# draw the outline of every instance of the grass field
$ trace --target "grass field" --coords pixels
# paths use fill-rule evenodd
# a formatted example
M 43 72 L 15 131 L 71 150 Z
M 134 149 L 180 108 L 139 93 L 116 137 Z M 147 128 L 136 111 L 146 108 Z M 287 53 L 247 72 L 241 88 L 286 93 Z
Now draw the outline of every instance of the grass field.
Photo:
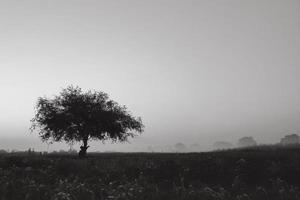
M 0 200 L 71 200 L 129 199 L 144 200 L 151 199 L 166 199 L 240 200 L 256 199 L 261 200 L 300 200 L 300 147 L 282 148 L 262 147 L 264 148 L 247 149 L 202 153 L 113 153 L 91 154 L 85 159 L 78 159 L 76 155 L 66 155 L 52 154 L 44 155 L 37 153 L 16 153 L 0 154 Z

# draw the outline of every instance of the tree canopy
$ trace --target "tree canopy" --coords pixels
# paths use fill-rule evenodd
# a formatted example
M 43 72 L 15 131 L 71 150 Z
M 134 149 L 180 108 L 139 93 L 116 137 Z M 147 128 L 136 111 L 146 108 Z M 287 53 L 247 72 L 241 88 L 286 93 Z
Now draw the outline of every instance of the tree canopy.
M 60 94 L 51 99 L 46 97 L 41 97 L 37 100 L 35 117 L 32 120 L 32 130 L 38 129 L 40 137 L 44 141 L 65 141 L 68 143 L 83 142 L 80 153 L 85 156 L 88 146 L 87 144 L 89 140 L 102 140 L 100 141 L 111 140 L 114 142 L 121 141 L 119 142 L 127 141 L 128 137 L 134 137 L 137 133 L 141 133 L 143 130 L 143 125 L 140 117 L 138 118 L 133 117 L 127 110 L 126 106 L 120 106 L 117 102 L 110 100 L 108 95 L 104 92 L 92 91 L 83 92 L 81 88 L 72 86 L 69 86 L 61 91 Z

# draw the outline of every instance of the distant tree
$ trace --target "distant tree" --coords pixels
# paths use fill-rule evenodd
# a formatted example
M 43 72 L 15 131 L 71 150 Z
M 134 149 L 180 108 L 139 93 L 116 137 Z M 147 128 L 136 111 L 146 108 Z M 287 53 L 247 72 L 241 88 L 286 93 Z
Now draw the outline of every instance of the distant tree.
M 257 142 L 252 138 L 254 137 L 242 137 L 244 138 L 240 138 L 238 142 L 238 146 L 241 147 L 245 147 L 256 146 L 257 144 Z
M 286 135 L 285 137 L 281 139 L 280 144 L 285 145 L 295 144 L 299 144 L 300 142 L 300 137 L 296 134 L 289 134 L 291 135 Z
M 137 135 L 133 132 L 141 133 L 144 127 L 140 118 L 133 117 L 127 110 L 125 106 L 121 106 L 114 101 L 110 100 L 107 94 L 103 92 L 91 91 L 84 92 L 78 87 L 70 86 L 65 89 L 63 89 L 59 95 L 51 99 L 40 97 L 37 102 L 35 116 L 32 120 L 32 124 L 31 131 L 38 129 L 42 141 L 64 141 L 70 144 L 74 142 L 82 142 L 82 146 L 80 146 L 79 156 L 83 157 L 86 156 L 87 149 L 89 148 L 88 143 L 91 140 L 99 140 L 101 141 L 112 140 L 112 142 L 122 142 L 127 141 L 128 137 L 133 137 Z

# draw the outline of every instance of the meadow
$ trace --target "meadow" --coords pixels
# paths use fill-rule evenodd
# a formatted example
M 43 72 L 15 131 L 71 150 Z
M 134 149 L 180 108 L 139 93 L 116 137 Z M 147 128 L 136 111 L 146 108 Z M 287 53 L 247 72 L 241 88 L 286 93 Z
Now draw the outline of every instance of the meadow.
M 300 147 L 283 148 L 269 147 L 256 148 L 200 153 L 91 153 L 84 159 L 79 159 L 77 155 L 31 153 L 4 153 L 0 155 L 0 200 L 114 200 L 139 200 L 143 199 L 148 200 L 172 199 L 177 200 L 274 200 L 300 200 Z

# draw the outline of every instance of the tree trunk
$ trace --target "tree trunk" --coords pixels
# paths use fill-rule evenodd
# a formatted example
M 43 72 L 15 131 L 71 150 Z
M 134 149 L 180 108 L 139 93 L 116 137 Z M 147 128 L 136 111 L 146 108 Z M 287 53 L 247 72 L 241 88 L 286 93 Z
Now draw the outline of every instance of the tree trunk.
M 79 157 L 83 158 L 86 157 L 87 153 L 87 149 L 90 147 L 86 144 L 88 144 L 88 139 L 84 138 L 86 139 L 83 139 L 83 144 L 84 145 L 80 146 Z

